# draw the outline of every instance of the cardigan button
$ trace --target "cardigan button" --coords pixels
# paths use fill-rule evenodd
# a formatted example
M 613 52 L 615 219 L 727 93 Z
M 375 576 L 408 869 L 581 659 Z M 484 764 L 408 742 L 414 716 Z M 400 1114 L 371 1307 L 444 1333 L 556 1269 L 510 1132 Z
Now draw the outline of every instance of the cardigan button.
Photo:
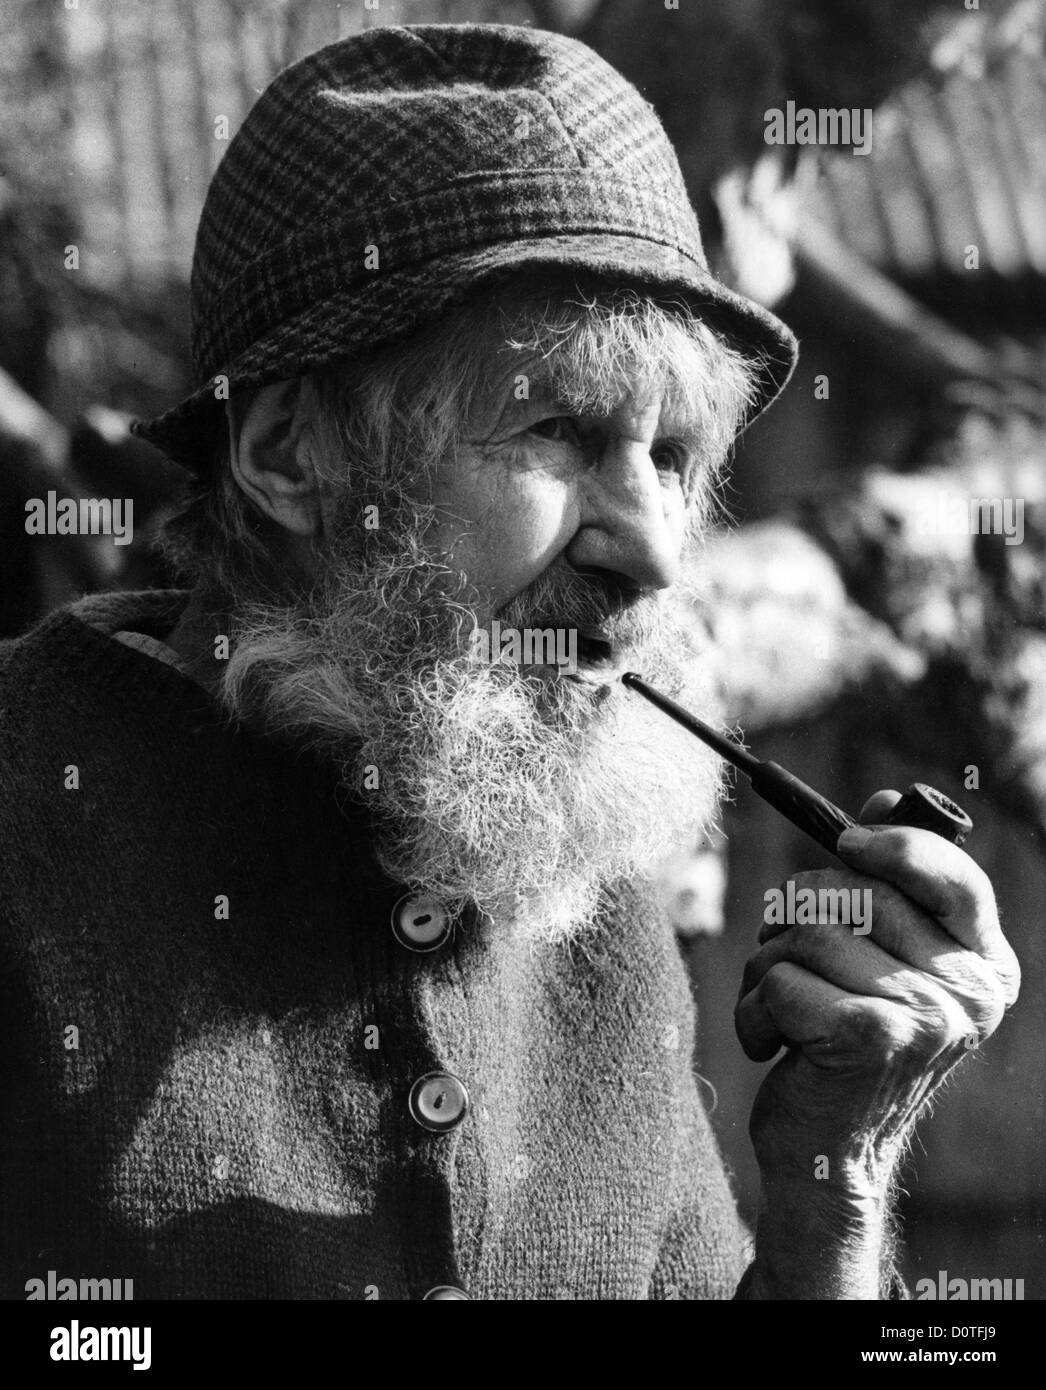
M 406 948 L 415 952 L 431 952 L 442 946 L 450 936 L 452 925 L 449 914 L 443 904 L 433 897 L 408 895 L 399 899 L 391 911 L 391 924 L 393 933 L 397 941 Z
M 453 1286 L 440 1285 L 430 1289 L 423 1297 L 422 1301 L 453 1300 L 471 1301 L 469 1296 L 465 1291 Z
M 447 1073 L 433 1072 L 420 1077 L 414 1084 L 410 1092 L 408 1104 L 411 1115 L 418 1125 L 431 1132 L 442 1133 L 451 1130 L 461 1123 L 467 1112 L 469 1101 L 468 1093 L 463 1083 L 456 1077 Z

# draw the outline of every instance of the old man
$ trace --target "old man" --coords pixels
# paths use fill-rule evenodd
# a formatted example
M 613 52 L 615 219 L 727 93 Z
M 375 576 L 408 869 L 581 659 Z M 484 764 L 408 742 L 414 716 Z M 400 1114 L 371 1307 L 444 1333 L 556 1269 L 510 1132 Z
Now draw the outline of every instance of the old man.
M 526 28 L 469 25 L 374 29 L 315 53 L 278 76 L 245 121 L 211 184 L 198 236 L 191 291 L 198 390 L 141 432 L 193 472 L 192 490 L 165 540 L 184 589 L 94 596 L 56 614 L 3 652 L 2 916 L 4 961 L 3 1271 L 6 1297 L 55 1278 L 133 1280 L 135 1298 L 490 1299 L 871 1299 L 902 1295 L 891 1246 L 890 1189 L 916 1115 L 952 1065 L 996 1026 L 1018 983 L 987 881 L 963 852 L 922 830 L 849 831 L 840 849 L 851 868 L 809 882 L 873 890 L 871 930 L 817 924 L 766 929 L 741 986 L 737 1031 L 751 1057 L 774 1058 L 751 1124 L 765 1192 L 756 1232 L 742 1228 L 691 1070 L 692 1008 L 684 969 L 649 882 L 660 857 L 713 823 L 720 783 L 715 759 L 621 687 L 615 672 L 632 666 L 709 718 L 717 717 L 709 664 L 677 599 L 733 439 L 786 383 L 796 345 L 785 327 L 710 275 L 675 157 L 649 105 L 579 42 Z M 568 633 L 576 660 L 512 656 L 475 636 L 496 631 Z

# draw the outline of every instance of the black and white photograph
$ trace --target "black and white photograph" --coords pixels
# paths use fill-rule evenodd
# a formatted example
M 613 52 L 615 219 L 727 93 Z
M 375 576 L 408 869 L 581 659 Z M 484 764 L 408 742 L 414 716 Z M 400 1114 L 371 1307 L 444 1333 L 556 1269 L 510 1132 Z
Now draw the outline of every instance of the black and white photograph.
M 791 1326 L 827 1372 L 898 1363 L 1025 1365 L 1023 1305 L 1046 1288 L 1046 0 L 0 0 L 0 1294 L 27 1378 L 73 1363 L 185 1375 L 204 1325 L 263 1340 L 267 1305 L 365 1301 L 779 1303 L 792 1310 L 696 1309 L 681 1326 L 721 1356 Z

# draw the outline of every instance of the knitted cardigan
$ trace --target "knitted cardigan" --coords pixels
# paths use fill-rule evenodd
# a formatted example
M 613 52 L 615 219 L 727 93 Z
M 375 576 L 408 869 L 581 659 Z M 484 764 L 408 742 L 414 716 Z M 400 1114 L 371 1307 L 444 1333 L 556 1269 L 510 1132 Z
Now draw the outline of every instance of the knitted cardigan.
M 56 612 L 20 640 L 0 644 L 0 1066 L 0 1294 L 24 1299 L 29 1279 L 132 1278 L 134 1298 L 418 1299 L 443 1284 L 479 1299 L 731 1299 L 746 1264 L 746 1239 L 691 1071 L 693 1012 L 685 971 L 668 924 L 634 885 L 608 890 L 600 917 L 571 945 L 522 944 L 504 924 L 460 923 L 448 944 L 427 955 L 406 949 L 390 931 L 390 910 L 403 892 L 375 864 L 366 809 L 339 793 L 333 769 L 228 722 L 205 692 L 181 673 L 109 635 L 124 628 L 162 638 L 176 622 L 188 595 L 159 592 L 99 596 Z M 433 1070 L 461 1077 L 471 1100 L 464 1121 L 446 1134 L 421 1129 L 407 1106 L 412 1082 Z

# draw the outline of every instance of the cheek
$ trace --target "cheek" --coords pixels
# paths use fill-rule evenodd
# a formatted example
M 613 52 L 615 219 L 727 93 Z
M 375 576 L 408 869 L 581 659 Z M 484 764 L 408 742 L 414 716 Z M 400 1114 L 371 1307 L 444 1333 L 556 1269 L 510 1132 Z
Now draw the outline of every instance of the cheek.
M 476 577 L 493 593 L 499 603 L 506 602 L 537 578 L 567 545 L 577 528 L 577 508 L 565 490 L 553 487 L 515 487 L 509 492 L 474 538 Z
M 578 527 L 579 508 L 571 486 L 540 471 L 518 472 L 487 463 L 485 474 L 481 468 L 471 474 L 472 486 L 464 478 L 442 498 L 450 515 L 459 519 L 443 529 L 447 541 L 453 529 L 452 564 L 502 604 L 534 580 L 567 545 Z

